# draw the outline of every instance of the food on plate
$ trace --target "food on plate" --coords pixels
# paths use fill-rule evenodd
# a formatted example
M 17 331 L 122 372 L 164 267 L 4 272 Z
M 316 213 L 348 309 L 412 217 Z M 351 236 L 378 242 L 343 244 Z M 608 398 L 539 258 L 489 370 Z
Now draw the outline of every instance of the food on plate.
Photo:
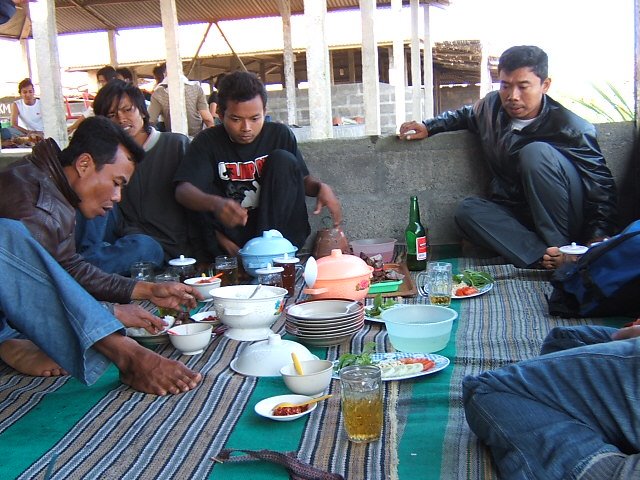
M 459 296 L 457 297 L 473 295 L 474 294 L 479 293 L 479 291 L 476 287 L 468 286 L 465 283 L 463 286 L 459 286 L 462 284 L 456 284 L 456 288 L 453 289 L 453 296 Z
M 478 289 L 495 282 L 494 278 L 487 272 L 476 271 L 468 269 L 464 269 L 460 274 L 453 275 L 453 283 L 463 283 L 469 286 L 475 287 Z
M 283 416 L 296 415 L 305 412 L 309 409 L 309 404 L 304 405 L 289 407 L 280 407 L 274 408 L 272 414 L 275 416 Z
M 382 311 L 392 307 L 398 303 L 394 299 L 388 298 L 383 300 L 382 294 L 377 294 L 374 298 L 372 307 L 367 309 L 366 314 L 371 317 L 378 318 L 382 313 Z
M 348 353 L 342 354 L 339 358 L 335 369 L 338 373 L 341 368 L 352 365 L 373 365 L 371 354 L 375 352 L 375 342 L 369 342 L 365 344 L 362 353 L 358 354 Z
M 201 322 L 217 322 L 218 320 L 218 318 L 214 315 L 209 315 L 208 317 L 198 320 Z
M 386 281 L 403 280 L 404 275 L 391 268 L 385 269 L 381 254 L 374 255 L 370 257 L 361 252 L 359 257 L 368 265 L 374 268 L 370 282 L 373 284 Z
M 212 277 L 205 277 L 195 282 L 195 284 L 205 284 L 212 283 L 215 279 Z
M 460 273 L 453 276 L 452 296 L 459 297 L 469 296 L 479 293 L 482 288 L 493 283 L 494 280 L 490 273 L 465 269 Z
M 401 358 L 403 359 L 391 360 L 386 360 L 375 363 L 382 371 L 382 379 L 400 377 L 412 375 L 432 369 L 435 365 L 435 362 L 426 358 Z

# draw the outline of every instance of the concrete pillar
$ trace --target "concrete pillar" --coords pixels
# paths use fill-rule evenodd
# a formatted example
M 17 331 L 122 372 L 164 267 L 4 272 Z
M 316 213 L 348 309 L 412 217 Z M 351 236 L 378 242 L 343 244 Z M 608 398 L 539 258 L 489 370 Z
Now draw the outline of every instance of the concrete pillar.
M 309 92 L 310 139 L 333 138 L 331 107 L 331 90 L 330 86 L 328 45 L 326 39 L 325 28 L 326 6 L 325 0 L 304 0 L 304 13 L 307 24 L 307 73 Z
M 160 0 L 161 14 L 163 28 L 165 35 L 166 61 L 167 67 L 168 89 L 170 104 L 171 128 L 172 132 L 182 133 L 188 135 L 188 130 L 184 92 L 182 62 L 179 51 L 177 14 L 175 0 Z
M 635 124 L 637 132 L 640 133 L 640 0 L 635 0 L 634 5 L 634 32 L 635 44 L 634 77 L 635 117 Z
M 419 0 L 410 0 L 411 14 L 411 68 L 412 90 L 412 119 L 418 121 L 422 119 L 422 112 L 421 105 L 422 101 L 421 82 L 421 67 L 418 20 L 419 20 Z
M 22 55 L 24 71 L 24 76 L 29 78 L 33 78 L 33 72 L 32 68 L 30 51 L 27 38 L 21 38 L 20 43 Z
M 380 91 L 378 67 L 378 56 L 375 32 L 376 0 L 359 0 L 360 6 L 362 30 L 362 57 L 363 79 L 363 93 L 365 125 L 365 135 L 380 135 L 381 131 L 380 122 Z
M 283 40 L 284 50 L 283 55 L 284 85 L 286 98 L 287 112 L 287 121 L 289 125 L 297 125 L 296 85 L 294 64 L 295 58 L 293 53 L 291 29 L 291 15 L 290 0 L 279 0 L 279 7 L 282 19 L 283 27 Z
M 430 30 L 430 6 L 428 3 L 423 5 L 424 23 L 423 39 L 424 57 L 424 67 L 423 72 L 424 78 L 423 82 L 424 86 L 424 105 L 423 118 L 432 118 L 434 115 L 434 97 L 435 93 L 434 89 L 433 68 L 433 63 L 432 46 Z
M 68 139 L 61 80 L 59 54 L 58 49 L 55 4 L 55 0 L 42 0 L 31 3 L 30 8 L 35 49 L 41 95 L 43 121 L 45 137 L 53 138 L 61 148 L 67 147 Z
M 116 30 L 111 29 L 107 31 L 108 38 L 110 65 L 117 69 L 118 66 L 117 52 L 116 43 Z
M 481 40 L 481 51 L 480 74 L 480 91 L 479 98 L 482 98 L 491 91 L 492 85 L 492 81 L 489 62 L 489 55 L 487 46 L 485 42 Z
M 355 64 L 354 51 L 350 48 L 347 53 L 348 59 L 349 81 L 349 83 L 355 83 L 356 81 L 356 69 Z
M 391 15 L 390 20 L 396 27 L 393 34 L 393 47 L 392 61 L 390 69 L 390 83 L 394 86 L 396 131 L 402 123 L 406 121 L 405 90 L 406 84 L 405 67 L 404 44 L 404 29 L 402 25 L 402 0 L 391 0 Z

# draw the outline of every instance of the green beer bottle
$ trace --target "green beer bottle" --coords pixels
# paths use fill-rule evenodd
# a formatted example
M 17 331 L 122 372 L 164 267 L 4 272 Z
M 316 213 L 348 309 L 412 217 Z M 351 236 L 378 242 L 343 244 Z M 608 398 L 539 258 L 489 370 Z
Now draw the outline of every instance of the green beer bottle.
M 405 236 L 407 247 L 406 263 L 409 270 L 414 271 L 418 271 L 425 270 L 429 249 L 428 232 L 422 224 L 420 220 L 420 214 L 417 197 L 412 195 L 410 203 L 409 223 L 405 231 Z

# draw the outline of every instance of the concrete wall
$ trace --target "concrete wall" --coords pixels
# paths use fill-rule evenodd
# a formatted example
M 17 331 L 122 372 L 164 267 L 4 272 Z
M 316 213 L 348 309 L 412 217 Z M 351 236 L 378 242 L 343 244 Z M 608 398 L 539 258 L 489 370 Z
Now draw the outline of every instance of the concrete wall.
M 365 137 L 300 142 L 300 146 L 311 173 L 332 186 L 342 203 L 345 218 L 344 229 L 348 239 L 394 237 L 403 242 L 405 228 L 408 221 L 409 196 L 418 195 L 423 223 L 429 228 L 432 244 L 450 244 L 459 242 L 453 223 L 453 213 L 460 200 L 469 195 L 482 195 L 488 179 L 479 145 L 474 135 L 464 131 L 440 134 L 424 141 L 401 142 L 395 136 Z M 639 182 L 638 171 L 640 156 L 633 157 L 634 124 L 630 123 L 597 124 L 599 142 L 618 185 L 623 226 L 636 217 L 640 219 L 638 191 Z M 0 155 L 0 167 L 23 156 L 27 150 L 12 153 L 5 150 Z M 329 215 L 326 209 L 319 216 L 310 215 L 313 231 L 322 228 L 322 218 Z M 314 199 L 307 199 L 310 213 L 314 208 Z
M 363 88 L 361 83 L 332 85 L 331 89 L 332 117 L 364 117 Z M 447 110 L 455 109 L 465 105 L 474 103 L 479 97 L 479 87 L 473 86 L 466 87 L 460 86 L 439 88 L 439 107 L 436 113 Z M 382 134 L 392 134 L 396 132 L 395 109 L 395 94 L 394 87 L 387 83 L 380 83 L 380 121 Z M 309 121 L 308 90 L 299 88 L 296 92 L 297 112 L 297 125 L 303 128 L 295 129 L 297 137 L 303 140 L 308 138 L 307 133 Z M 285 91 L 269 92 L 268 105 L 268 113 L 274 121 L 288 123 Z M 347 125 L 343 128 L 334 129 L 334 138 L 352 137 L 356 128 L 347 129 L 346 127 L 358 127 L 354 125 Z M 411 118 L 412 104 L 411 106 L 412 88 L 408 86 L 405 90 L 405 109 L 407 120 Z M 362 126 L 360 136 L 364 131 L 364 127 Z
M 342 203 L 345 221 L 344 230 L 350 240 L 391 236 L 403 242 L 405 228 L 408 221 L 409 197 L 414 194 L 418 196 L 423 223 L 429 227 L 432 244 L 451 244 L 459 241 L 453 222 L 453 213 L 460 200 L 469 195 L 482 195 L 488 179 L 479 145 L 474 135 L 464 131 L 439 134 L 425 141 L 401 142 L 394 136 L 352 138 L 302 142 L 300 146 L 311 173 L 332 186 Z M 634 131 L 632 123 L 597 124 L 599 142 L 620 190 L 623 225 L 636 216 L 638 175 L 637 170 L 638 158 L 632 159 Z M 312 216 L 312 229 L 322 228 L 321 217 L 329 214 L 325 212 L 319 216 Z M 308 199 L 308 204 L 312 211 L 313 199 Z

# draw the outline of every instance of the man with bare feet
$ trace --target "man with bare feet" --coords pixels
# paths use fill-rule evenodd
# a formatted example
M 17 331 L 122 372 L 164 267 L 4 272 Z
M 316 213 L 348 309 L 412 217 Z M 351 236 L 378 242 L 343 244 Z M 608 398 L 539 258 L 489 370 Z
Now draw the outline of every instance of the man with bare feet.
M 159 395 L 176 394 L 194 389 L 202 379 L 200 375 L 179 362 L 165 358 L 141 346 L 133 340 L 124 336 L 122 324 L 88 293 L 49 255 L 20 222 L 0 218 L 0 360 L 21 373 L 34 376 L 56 376 L 70 374 L 86 384 L 93 384 L 112 362 L 119 368 L 121 381 L 139 391 Z
M 130 300 L 148 300 L 159 306 L 172 309 L 193 308 L 200 296 L 193 287 L 176 282 L 156 283 L 140 281 L 105 272 L 85 260 L 76 250 L 74 234 L 77 208 L 87 219 L 106 214 L 121 198 L 121 192 L 133 175 L 136 164 L 144 158 L 144 150 L 123 129 L 104 117 L 91 117 L 82 123 L 67 148 L 61 151 L 52 139 L 44 140 L 33 148 L 33 153 L 0 172 L 0 217 L 20 220 L 38 241 L 79 284 L 98 300 L 115 303 L 113 313 L 125 326 L 146 328 L 153 332 L 163 328 L 162 320 L 137 305 L 130 304 Z
M 570 111 L 547 95 L 552 80 L 548 76 L 548 58 L 544 51 L 534 46 L 513 46 L 501 55 L 498 67 L 500 90 L 489 93 L 473 105 L 420 122 L 407 122 L 400 126 L 400 138 L 409 141 L 423 139 L 442 132 L 466 129 L 478 135 L 491 176 L 488 198 L 469 197 L 463 200 L 455 213 L 455 221 L 463 237 L 473 244 L 501 255 L 516 267 L 555 269 L 562 261 L 558 247 L 574 242 L 588 244 L 616 233 L 617 210 L 615 184 L 598 145 L 594 126 Z

